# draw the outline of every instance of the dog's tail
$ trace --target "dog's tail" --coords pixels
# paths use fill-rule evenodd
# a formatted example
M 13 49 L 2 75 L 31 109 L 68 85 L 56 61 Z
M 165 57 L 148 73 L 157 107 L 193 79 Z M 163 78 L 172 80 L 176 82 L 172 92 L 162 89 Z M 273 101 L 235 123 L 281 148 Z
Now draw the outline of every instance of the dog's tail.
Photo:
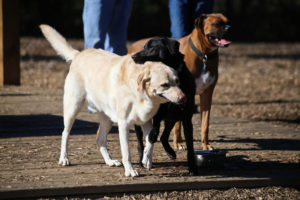
M 64 37 L 53 28 L 51 26 L 42 24 L 40 27 L 41 30 L 46 39 L 50 42 L 51 45 L 58 54 L 68 62 L 73 60 L 75 56 L 79 51 L 73 48 L 69 45 Z

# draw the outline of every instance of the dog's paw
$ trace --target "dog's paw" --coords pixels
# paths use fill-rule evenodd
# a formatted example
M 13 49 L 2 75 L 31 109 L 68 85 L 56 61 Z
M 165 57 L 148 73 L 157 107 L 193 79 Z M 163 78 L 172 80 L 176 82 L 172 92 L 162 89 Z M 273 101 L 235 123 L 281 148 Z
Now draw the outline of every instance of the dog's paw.
M 133 177 L 139 176 L 138 172 L 136 170 L 132 169 L 128 170 L 125 170 L 125 176 L 128 177 L 130 176 Z
M 208 145 L 208 149 L 211 151 L 215 150 L 214 149 L 211 145 Z
M 195 176 L 199 175 L 199 172 L 197 167 L 195 167 L 197 166 L 193 164 L 189 166 L 189 175 L 191 176 Z
M 109 166 L 117 166 L 117 167 L 122 165 L 122 163 L 117 160 L 110 160 L 105 163 Z
M 211 151 L 215 149 L 209 144 L 206 144 L 202 143 L 202 146 L 203 150 L 210 150 Z
M 184 145 L 180 145 L 180 147 L 179 145 L 177 149 L 180 150 L 184 150 L 182 151 L 186 150 L 186 147 Z
M 166 152 L 166 154 L 167 154 L 169 158 L 174 159 L 176 159 L 176 154 L 174 150 L 173 150 L 168 144 L 164 146 L 164 148 Z
M 142 162 L 142 163 L 144 167 L 145 168 L 149 170 L 152 168 L 152 159 L 148 158 L 149 157 L 144 156 L 144 158 Z
M 177 159 L 176 158 L 176 153 L 173 151 L 171 151 L 167 152 L 166 150 L 166 153 L 169 158 L 173 160 Z
M 71 164 L 68 158 L 66 157 L 62 157 L 59 159 L 59 163 L 58 164 L 63 166 L 67 166 Z
M 142 162 L 145 168 L 147 169 L 151 169 L 152 167 L 152 148 L 145 148 L 144 151 Z
M 191 176 L 198 176 L 199 175 L 198 171 L 194 170 L 191 171 L 190 170 L 188 174 Z
M 139 162 L 139 168 L 144 169 L 145 169 L 144 164 L 141 162 Z

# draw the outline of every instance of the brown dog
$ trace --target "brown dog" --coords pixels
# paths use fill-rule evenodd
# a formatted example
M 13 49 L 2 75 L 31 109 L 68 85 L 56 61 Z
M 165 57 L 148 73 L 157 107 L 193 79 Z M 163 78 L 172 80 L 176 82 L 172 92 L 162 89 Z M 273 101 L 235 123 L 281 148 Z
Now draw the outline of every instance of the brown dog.
M 195 27 L 192 32 L 192 33 L 182 38 L 178 39 L 180 43 L 180 51 L 185 55 L 184 60 L 187 67 L 194 77 L 196 82 L 196 92 L 200 97 L 201 130 L 201 138 L 203 150 L 210 150 L 214 148 L 208 143 L 209 121 L 213 92 L 218 79 L 218 63 L 219 61 L 218 48 L 227 46 L 232 42 L 223 39 L 223 36 L 229 27 L 226 23 L 228 20 L 223 14 L 203 14 L 195 20 Z M 181 125 L 178 121 L 174 127 L 174 148 L 178 148 L 182 146 L 182 138 L 180 133 L 181 129 Z M 140 40 L 132 44 L 129 50 L 129 54 L 135 52 L 142 50 L 145 44 L 150 38 Z

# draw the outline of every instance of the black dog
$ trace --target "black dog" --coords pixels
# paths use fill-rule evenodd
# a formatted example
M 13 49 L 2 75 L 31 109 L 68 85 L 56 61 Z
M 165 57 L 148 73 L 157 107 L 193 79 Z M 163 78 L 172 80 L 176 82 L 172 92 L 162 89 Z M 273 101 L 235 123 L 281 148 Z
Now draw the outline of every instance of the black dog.
M 182 104 L 166 103 L 161 105 L 157 113 L 153 119 L 153 129 L 149 136 L 149 140 L 153 143 L 157 141 L 160 127 L 160 123 L 163 119 L 165 127 L 160 140 L 165 150 L 170 158 L 175 159 L 176 155 L 175 151 L 170 146 L 168 141 L 171 130 L 177 121 L 182 121 L 186 143 L 189 173 L 193 174 L 197 173 L 194 160 L 193 134 L 192 117 L 194 109 L 195 83 L 194 78 L 186 67 L 183 58 L 185 57 L 179 51 L 179 42 L 165 38 L 155 38 L 148 41 L 145 45 L 143 50 L 131 56 L 136 63 L 142 64 L 147 61 L 160 61 L 169 66 L 177 71 L 180 83 L 180 88 L 186 96 L 186 101 Z M 138 140 L 138 147 L 140 163 L 140 166 L 143 167 L 142 161 L 144 148 L 143 141 L 143 133 L 140 126 L 135 126 L 135 129 Z

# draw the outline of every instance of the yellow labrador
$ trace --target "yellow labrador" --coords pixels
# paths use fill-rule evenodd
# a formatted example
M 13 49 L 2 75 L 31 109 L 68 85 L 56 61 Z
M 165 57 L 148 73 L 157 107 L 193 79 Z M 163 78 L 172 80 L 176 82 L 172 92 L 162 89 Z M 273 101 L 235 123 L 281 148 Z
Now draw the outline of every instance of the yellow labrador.
M 147 168 L 151 168 L 152 162 L 152 153 L 153 145 L 149 141 L 148 136 L 152 128 L 151 119 L 156 113 L 160 104 L 170 101 L 176 103 L 182 102 L 185 96 L 178 87 L 178 78 L 175 71 L 167 66 L 159 62 L 147 62 L 144 64 L 135 64 L 130 55 L 121 56 L 99 49 L 87 49 L 80 52 L 72 48 L 67 42 L 64 37 L 51 27 L 47 25 L 41 25 L 40 27 L 45 37 L 60 56 L 71 62 L 70 69 L 65 81 L 63 102 L 64 108 L 64 129 L 62 133 L 61 152 L 59 162 L 62 165 L 69 165 L 67 146 L 68 142 L 68 137 L 76 116 L 85 101 L 90 107 L 98 112 L 101 126 L 100 134 L 97 140 L 102 155 L 107 165 L 112 166 L 121 166 L 120 162 L 112 159 L 106 148 L 106 137 L 112 126 L 112 122 L 118 123 L 122 158 L 122 162 L 125 169 L 125 176 L 138 176 L 138 172 L 133 167 L 130 160 L 130 154 L 128 140 L 129 127 L 134 124 L 141 125 L 144 131 L 146 143 L 143 162 Z

